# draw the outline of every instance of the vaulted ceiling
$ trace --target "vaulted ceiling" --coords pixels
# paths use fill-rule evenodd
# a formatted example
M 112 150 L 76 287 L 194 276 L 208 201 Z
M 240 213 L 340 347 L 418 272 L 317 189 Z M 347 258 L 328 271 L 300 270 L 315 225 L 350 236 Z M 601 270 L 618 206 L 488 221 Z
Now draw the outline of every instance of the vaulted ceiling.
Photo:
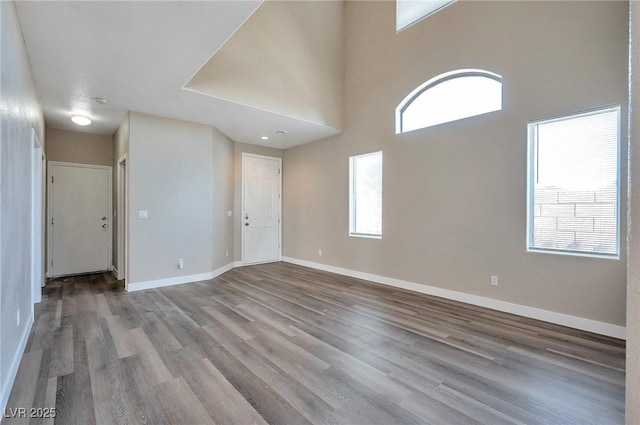
M 38 92 L 42 102 L 48 126 L 111 136 L 128 110 L 196 122 L 216 127 L 235 141 L 285 148 L 330 136 L 339 132 L 342 124 L 342 2 L 288 2 L 247 0 L 243 1 L 160 1 L 88 2 L 80 1 L 44 2 L 20 1 L 16 4 Z M 94 122 L 89 126 L 80 128 L 70 122 L 72 114 L 88 115 Z M 107 105 L 96 102 L 95 97 L 107 99 Z M 261 141 L 261 136 L 269 136 L 269 141 Z

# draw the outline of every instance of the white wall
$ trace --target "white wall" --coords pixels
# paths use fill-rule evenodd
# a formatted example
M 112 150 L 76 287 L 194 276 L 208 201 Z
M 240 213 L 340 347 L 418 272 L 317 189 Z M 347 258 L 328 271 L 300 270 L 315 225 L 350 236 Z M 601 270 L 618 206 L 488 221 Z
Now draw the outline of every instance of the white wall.
M 44 144 L 44 119 L 33 81 L 30 65 L 28 60 L 18 19 L 13 2 L 1 1 L 0 6 L 1 23 L 0 52 L 0 213 L 0 386 L 0 412 L 4 409 L 22 354 L 32 319 L 30 274 L 31 248 L 30 236 L 31 198 L 31 161 L 32 149 L 31 132 L 33 127 Z M 20 311 L 20 326 L 16 325 L 16 313 Z
M 263 3 L 232 36 L 187 83 L 186 88 L 197 92 L 313 123 L 338 129 L 342 128 L 344 107 L 343 97 L 344 57 L 344 3 L 340 1 L 268 1 Z
M 233 142 L 220 133 L 208 126 L 131 112 L 128 161 L 129 181 L 129 256 L 128 285 L 209 273 L 231 262 L 231 256 L 226 257 L 225 250 L 232 250 L 230 221 L 226 216 L 227 211 L 233 209 L 231 169 L 233 162 Z M 148 210 L 148 219 L 138 219 L 138 210 Z M 184 269 L 178 269 L 178 258 L 184 258 Z

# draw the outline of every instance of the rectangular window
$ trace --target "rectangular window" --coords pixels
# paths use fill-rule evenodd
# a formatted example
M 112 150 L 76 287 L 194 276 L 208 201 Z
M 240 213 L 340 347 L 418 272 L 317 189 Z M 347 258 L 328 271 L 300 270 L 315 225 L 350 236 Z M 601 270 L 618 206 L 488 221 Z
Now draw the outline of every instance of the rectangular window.
M 350 157 L 350 236 L 354 236 L 378 238 L 382 238 L 382 151 Z
M 529 138 L 528 183 L 528 233 L 527 238 L 528 250 L 579 255 L 619 258 L 619 160 L 620 106 L 560 118 L 530 123 L 528 127 Z

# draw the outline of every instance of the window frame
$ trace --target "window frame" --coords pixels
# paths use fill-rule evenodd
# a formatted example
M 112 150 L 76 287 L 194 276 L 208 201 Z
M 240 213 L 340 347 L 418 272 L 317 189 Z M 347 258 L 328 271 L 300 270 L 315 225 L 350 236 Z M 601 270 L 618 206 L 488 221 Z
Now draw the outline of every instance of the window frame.
M 464 119 L 482 115 L 503 110 L 502 106 L 503 102 L 502 96 L 503 92 L 502 88 L 503 84 L 503 79 L 501 75 L 489 71 L 477 69 L 463 69 L 447 72 L 439 75 L 427 81 L 416 88 L 407 96 L 402 100 L 396 109 L 396 134 L 402 134 L 422 129 L 457 121 Z M 501 86 L 501 109 L 490 111 L 478 114 L 426 126 L 406 131 L 403 130 L 403 115 L 405 111 L 417 98 L 430 89 L 440 84 L 456 79 L 467 77 L 484 77 L 499 82 Z
M 355 155 L 351 155 L 349 158 L 349 222 L 348 235 L 351 237 L 355 237 L 373 239 L 382 239 L 382 198 L 381 201 L 381 206 L 380 217 L 381 221 L 380 230 L 380 234 L 359 233 L 355 231 L 356 227 L 356 199 L 355 186 L 356 188 L 355 180 L 356 176 L 355 169 L 355 163 L 358 158 L 380 154 L 381 168 L 381 187 L 383 180 L 383 150 L 378 150 L 376 151 Z
M 399 19 L 401 15 L 401 1 L 396 0 L 396 34 L 404 30 L 409 28 L 427 18 L 437 13 L 451 5 L 457 1 L 455 0 L 447 0 L 442 4 L 427 8 L 428 11 L 423 13 L 404 24 L 403 26 L 399 27 Z
M 620 228 L 620 209 L 622 164 L 621 163 L 621 105 L 609 105 L 545 119 L 529 121 L 527 125 L 527 158 L 526 223 L 526 252 L 536 253 L 605 259 L 620 260 L 620 245 L 621 241 Z M 563 249 L 542 248 L 533 246 L 534 241 L 535 204 L 534 200 L 535 168 L 534 162 L 537 162 L 537 157 L 535 152 L 537 144 L 537 125 L 545 124 L 593 115 L 616 111 L 617 128 L 616 133 L 616 196 L 615 207 L 616 229 L 616 250 L 615 254 L 596 252 L 575 251 Z

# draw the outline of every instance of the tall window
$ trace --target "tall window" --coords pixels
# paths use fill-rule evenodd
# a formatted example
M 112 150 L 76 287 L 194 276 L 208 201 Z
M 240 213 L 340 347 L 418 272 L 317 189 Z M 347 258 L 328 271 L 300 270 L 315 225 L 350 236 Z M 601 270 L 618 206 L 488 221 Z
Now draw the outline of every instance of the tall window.
M 398 32 L 431 15 L 446 7 L 456 0 L 396 0 L 396 30 Z
M 619 153 L 620 107 L 613 107 L 529 124 L 528 229 L 528 250 L 619 258 Z
M 382 234 L 382 151 L 350 157 L 350 236 L 381 238 Z
M 418 87 L 403 100 L 396 109 L 396 135 L 418 129 L 500 110 L 502 109 L 502 77 L 496 74 L 480 70 L 459 70 L 439 75 Z

